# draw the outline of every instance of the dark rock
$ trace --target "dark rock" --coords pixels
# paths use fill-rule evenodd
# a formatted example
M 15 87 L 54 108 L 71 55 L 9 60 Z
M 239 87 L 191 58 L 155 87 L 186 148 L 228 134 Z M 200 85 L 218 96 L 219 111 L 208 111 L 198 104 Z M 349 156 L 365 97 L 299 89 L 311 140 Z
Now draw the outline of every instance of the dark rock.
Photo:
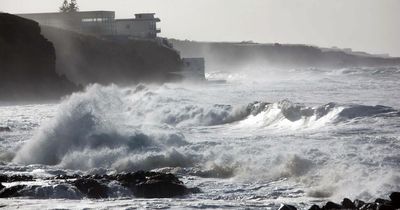
M 316 206 L 315 204 L 311 206 L 308 210 L 320 210 L 321 209 L 317 204 Z
M 393 206 L 389 204 L 379 204 L 376 209 L 377 210 L 394 210 L 397 209 Z
M 108 196 L 108 190 L 107 186 L 104 185 L 93 179 L 89 179 L 81 178 L 76 180 L 72 183 L 83 193 L 86 194 L 88 198 L 107 198 Z
M 315 205 L 313 205 L 308 209 L 311 210 L 321 210 L 321 208 L 317 205 L 313 204 Z
M 120 182 L 124 186 L 129 188 L 133 193 L 136 197 L 153 198 L 162 198 L 180 196 L 193 192 L 193 191 L 185 187 L 181 181 L 175 176 L 173 174 L 165 173 L 151 172 L 139 171 L 134 173 L 120 174 L 110 177 L 110 179 L 114 179 Z M 199 189 L 194 189 L 195 193 L 199 191 Z
M 168 198 L 178 196 L 182 196 L 188 193 L 188 191 L 186 187 L 182 184 L 174 182 L 170 182 L 165 180 L 161 180 L 153 179 L 137 185 L 136 186 L 133 192 L 136 197 L 153 198 Z
M 330 202 L 330 201 L 326 203 L 325 206 L 322 207 L 323 210 L 331 210 L 342 209 L 342 206 L 339 204 L 332 202 Z
M 28 181 L 32 181 L 34 180 L 32 176 L 26 175 L 14 175 L 8 176 L 4 174 L 0 174 L 0 182 L 11 182 Z
M 0 127 L 0 132 L 11 132 L 11 131 L 10 127 Z
M 361 210 L 375 210 L 377 207 L 378 206 L 374 203 L 367 203 L 363 205 L 360 209 Z
M 81 176 L 76 174 L 71 175 L 61 174 L 63 175 L 58 175 L 52 178 L 53 179 L 58 179 L 62 180 L 60 179 L 64 180 L 69 179 L 74 179 L 81 178 Z
M 344 198 L 341 204 L 342 204 L 343 208 L 348 209 L 356 209 L 356 207 L 353 202 L 349 199 L 348 198 Z
M 0 191 L 0 198 L 6 198 L 15 197 L 22 196 L 20 195 L 22 194 L 18 193 L 26 187 L 26 185 L 15 185 L 17 186 L 13 186 L 8 188 L 4 188 L 1 190 Z
M 297 208 L 291 205 L 284 204 L 282 205 L 281 206 L 278 210 L 297 210 Z
M 0 182 L 8 182 L 8 176 L 3 174 L 0 174 Z
M 76 86 L 70 82 L 63 76 L 58 75 L 55 70 L 55 63 L 56 59 L 54 45 L 41 34 L 41 30 L 39 26 L 36 22 L 13 15 L 0 12 L 0 101 L 26 101 L 43 99 L 44 100 L 57 99 L 76 90 Z
M 365 204 L 365 202 L 361 200 L 356 199 L 355 201 L 354 199 L 354 203 L 355 207 L 359 209 L 360 208 Z
M 393 204 L 396 208 L 400 208 L 400 192 L 392 192 L 390 196 L 389 196 Z
M 4 186 L 0 183 L 0 190 L 1 190 L 6 187 Z
M 390 201 L 385 199 L 379 198 L 375 200 L 375 203 L 380 204 L 385 204 L 390 203 Z

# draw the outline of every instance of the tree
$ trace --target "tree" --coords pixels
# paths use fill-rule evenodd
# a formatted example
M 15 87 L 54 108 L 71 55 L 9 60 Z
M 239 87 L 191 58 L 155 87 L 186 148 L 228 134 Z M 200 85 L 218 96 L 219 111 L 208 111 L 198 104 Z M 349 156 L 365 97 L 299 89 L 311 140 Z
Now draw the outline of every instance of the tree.
M 69 5 L 67 0 L 64 0 L 64 1 L 61 7 L 59 7 L 59 11 L 62 12 L 68 12 L 69 10 Z
M 77 4 L 76 0 L 71 0 L 71 2 L 69 4 L 69 12 L 75 12 L 79 11 L 79 8 Z
M 79 8 L 77 4 L 76 0 L 71 0 L 71 1 L 69 4 L 67 0 L 64 0 L 62 5 L 59 9 L 60 12 L 75 12 L 79 11 Z

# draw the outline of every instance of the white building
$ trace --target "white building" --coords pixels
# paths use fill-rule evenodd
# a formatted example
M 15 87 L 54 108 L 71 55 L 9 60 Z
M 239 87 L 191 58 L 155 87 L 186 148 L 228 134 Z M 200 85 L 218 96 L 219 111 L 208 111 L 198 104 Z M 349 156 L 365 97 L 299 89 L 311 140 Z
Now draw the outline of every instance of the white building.
M 116 34 L 120 36 L 124 36 L 142 38 L 148 38 L 153 39 L 157 37 L 157 33 L 160 33 L 161 31 L 159 28 L 158 30 L 155 23 L 160 22 L 160 19 L 154 17 L 155 13 L 142 13 L 140 14 L 135 14 L 135 18 L 131 19 L 119 19 L 115 20 L 116 32 Z
M 115 12 L 111 11 L 85 11 L 85 12 L 47 13 L 16 14 L 19 16 L 36 21 L 37 22 L 42 25 L 54 27 L 77 32 L 80 33 L 101 36 L 113 36 L 144 39 L 154 39 L 157 37 L 157 33 L 160 33 L 160 29 L 157 29 L 156 24 L 160 19 L 154 17 L 155 13 L 147 13 L 135 14 L 135 18 L 129 19 L 115 19 Z

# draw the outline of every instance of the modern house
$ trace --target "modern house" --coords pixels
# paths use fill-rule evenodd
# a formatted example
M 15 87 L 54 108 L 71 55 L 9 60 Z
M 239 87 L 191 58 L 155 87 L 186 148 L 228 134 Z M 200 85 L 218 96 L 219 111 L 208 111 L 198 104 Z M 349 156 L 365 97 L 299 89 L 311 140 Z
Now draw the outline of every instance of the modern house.
M 113 36 L 146 39 L 154 39 L 157 37 L 157 33 L 160 33 L 160 29 L 157 29 L 156 24 L 160 19 L 154 17 L 155 13 L 147 13 L 135 14 L 135 18 L 129 19 L 115 19 L 115 11 L 83 11 L 85 12 L 47 13 L 17 14 L 19 16 L 36 21 L 42 25 L 60 28 L 73 31 L 80 33 L 101 36 Z
M 155 23 L 160 22 L 160 19 L 154 17 L 155 13 L 142 13 L 140 14 L 135 14 L 135 18 L 131 19 L 119 19 L 115 20 L 116 32 L 117 35 L 122 36 L 143 37 L 155 39 L 157 37 L 157 33 L 160 33 L 161 31 L 159 28 L 158 30 Z

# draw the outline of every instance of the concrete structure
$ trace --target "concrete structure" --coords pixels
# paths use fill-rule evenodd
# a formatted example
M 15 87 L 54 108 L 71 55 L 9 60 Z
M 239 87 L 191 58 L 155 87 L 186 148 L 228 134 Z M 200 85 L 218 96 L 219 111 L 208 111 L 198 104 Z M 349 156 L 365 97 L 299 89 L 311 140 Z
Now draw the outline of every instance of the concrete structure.
M 203 58 L 182 58 L 183 65 L 182 74 L 182 75 L 185 79 L 192 80 L 202 81 L 205 80 L 205 59 Z
M 116 30 L 116 34 L 120 36 L 128 36 L 142 38 L 147 38 L 154 39 L 157 37 L 157 33 L 160 33 L 161 31 L 159 28 L 158 30 L 155 23 L 160 22 L 160 19 L 154 17 L 155 13 L 142 13 L 140 14 L 135 14 L 135 18 L 131 19 L 117 19 L 115 22 Z
M 113 35 L 115 34 L 115 12 L 111 11 L 90 11 L 86 12 L 79 12 L 57 13 L 44 13 L 22 14 L 17 14 L 18 16 L 33 20 L 37 22 L 42 25 L 60 28 L 77 32 L 87 34 L 104 36 Z
M 157 37 L 157 33 L 160 33 L 160 29 L 157 29 L 156 24 L 160 19 L 154 17 L 155 13 L 147 13 L 135 14 L 135 18 L 129 19 L 115 19 L 115 11 L 86 11 L 84 12 L 51 13 L 16 14 L 19 16 L 36 21 L 42 25 L 60 28 L 73 31 L 80 33 L 102 36 L 113 36 L 146 39 L 154 39 Z

